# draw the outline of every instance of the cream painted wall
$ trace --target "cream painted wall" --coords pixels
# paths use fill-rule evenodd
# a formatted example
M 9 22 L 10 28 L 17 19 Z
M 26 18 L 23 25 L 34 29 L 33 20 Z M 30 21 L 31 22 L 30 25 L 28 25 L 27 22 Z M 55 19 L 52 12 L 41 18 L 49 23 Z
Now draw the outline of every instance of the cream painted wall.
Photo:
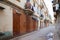
M 19 2 L 15 0 L 7 0 L 14 4 L 22 8 L 24 8 L 24 6 L 26 2 L 26 0 L 20 0 L 20 2 Z M 33 0 L 30 0 L 30 2 L 33 6 Z
M 26 0 L 21 0 L 20 4 L 19 2 L 20 7 L 24 8 L 24 6 L 26 2 Z
M 2 6 L 6 9 L 2 10 L 0 10 L 0 32 L 4 32 L 11 31 L 12 32 L 13 25 L 12 21 L 13 23 L 13 17 L 12 8 L 8 6 L 4 5 L 0 3 L 0 6 Z

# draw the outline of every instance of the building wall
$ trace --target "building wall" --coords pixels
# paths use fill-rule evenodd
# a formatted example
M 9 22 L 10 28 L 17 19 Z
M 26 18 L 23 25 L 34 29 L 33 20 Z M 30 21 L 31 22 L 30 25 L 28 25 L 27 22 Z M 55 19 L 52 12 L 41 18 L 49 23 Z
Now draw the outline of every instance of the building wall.
M 11 31 L 12 33 L 12 26 L 13 26 L 12 22 L 13 18 L 12 16 L 13 12 L 12 14 L 12 8 L 8 6 L 4 5 L 0 3 L 0 6 L 2 6 L 6 9 L 2 10 L 0 10 L 0 32 L 4 32 Z
M 9 7 L 8 6 L 1 5 L 4 6 L 6 8 L 4 11 L 1 11 L 1 13 L 0 14 L 3 15 L 1 16 L 1 21 L 0 24 L 1 24 L 1 26 L 3 26 L 3 27 L 1 27 L 2 28 L 1 30 L 2 30 L 2 33 L 3 31 L 7 31 L 7 30 L 12 31 L 12 26 L 14 26 L 12 24 L 13 17 L 12 17 L 12 9 Z M 15 0 L 8 0 L 14 4 L 20 7 L 24 8 L 24 6 L 26 2 L 26 0 L 23 1 L 23 0 L 20 1 L 19 3 L 18 1 Z M 38 5 L 40 5 L 40 3 L 37 4 L 37 3 L 35 3 L 36 4 L 36 8 L 38 9 L 35 11 L 35 13 L 34 13 L 35 15 L 38 16 L 38 19 L 39 19 L 40 15 L 39 14 L 41 13 L 39 11 L 40 11 L 40 7 L 38 8 Z M 30 0 L 31 4 L 33 5 L 33 1 L 32 0 Z M 39 22 L 40 22 L 40 20 L 38 21 L 39 24 L 37 25 L 40 26 L 40 23 Z M 5 29 L 4 30 L 2 30 L 5 27 Z M 41 2 L 43 3 L 42 1 Z M 38 1 L 37 1 L 38 2 Z M 23 5 L 22 5 L 23 4 Z M 38 11 L 39 10 L 39 11 Z M 43 12 L 43 11 L 42 11 Z M 1 14 L 2 13 L 2 14 Z M 6 26 L 6 27 L 5 27 Z
M 58 33 L 60 34 L 60 15 L 57 16 L 56 28 Z
M 20 1 L 19 3 L 17 0 L 7 0 L 18 6 L 22 8 L 24 8 L 24 6 L 27 0 L 23 0 L 25 1 L 21 0 Z M 30 0 L 30 2 L 33 6 L 33 0 Z M 23 4 L 23 5 L 22 6 L 22 4 Z
M 55 28 L 58 35 L 60 36 L 60 14 L 58 15 L 57 16 L 57 20 L 55 24 Z

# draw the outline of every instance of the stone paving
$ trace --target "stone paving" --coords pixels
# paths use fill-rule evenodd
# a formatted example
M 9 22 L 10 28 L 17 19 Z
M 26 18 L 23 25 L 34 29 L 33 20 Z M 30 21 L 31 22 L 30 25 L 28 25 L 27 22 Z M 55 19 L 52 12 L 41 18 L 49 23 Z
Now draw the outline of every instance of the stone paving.
M 50 26 L 36 31 L 34 32 L 32 32 L 22 36 L 11 39 L 9 40 L 49 40 L 47 38 L 47 34 L 51 32 L 54 34 L 53 39 L 54 40 L 59 40 L 59 38 L 56 32 L 55 26 L 51 25 Z

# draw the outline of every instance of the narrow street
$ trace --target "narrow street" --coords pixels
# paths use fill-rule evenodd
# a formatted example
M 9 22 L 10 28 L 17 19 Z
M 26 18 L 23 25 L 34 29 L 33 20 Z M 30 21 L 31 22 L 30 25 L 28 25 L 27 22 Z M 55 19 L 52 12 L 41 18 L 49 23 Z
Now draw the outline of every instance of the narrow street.
M 29 33 L 29 34 L 18 37 L 17 37 L 13 39 L 10 40 L 49 40 L 47 38 L 47 34 L 52 32 L 54 36 L 53 35 L 53 40 L 59 40 L 58 36 L 56 32 L 55 26 L 51 25 L 49 25 L 49 27 L 41 29 L 37 31 Z
M 0 40 L 60 40 L 60 0 L 37 0 L 39 1 L 35 0 L 0 0 Z

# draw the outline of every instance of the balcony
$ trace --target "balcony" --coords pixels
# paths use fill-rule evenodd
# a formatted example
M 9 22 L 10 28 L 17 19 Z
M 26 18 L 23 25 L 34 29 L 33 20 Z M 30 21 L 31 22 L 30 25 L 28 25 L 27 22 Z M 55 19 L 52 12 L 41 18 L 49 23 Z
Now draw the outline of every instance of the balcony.
M 33 11 L 30 9 L 24 9 L 25 14 L 29 15 L 33 15 L 34 11 Z

